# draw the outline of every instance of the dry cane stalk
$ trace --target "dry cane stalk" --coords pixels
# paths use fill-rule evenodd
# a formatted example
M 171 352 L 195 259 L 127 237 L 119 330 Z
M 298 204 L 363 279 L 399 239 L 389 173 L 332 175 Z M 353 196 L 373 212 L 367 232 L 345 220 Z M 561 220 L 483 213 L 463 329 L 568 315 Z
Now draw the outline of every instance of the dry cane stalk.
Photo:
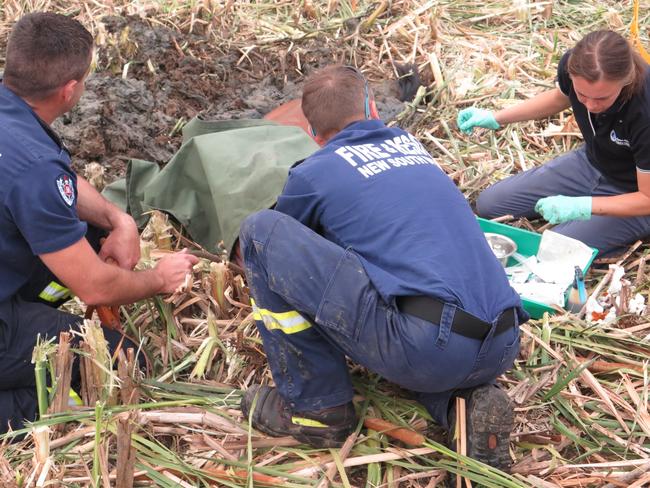
M 50 474 L 50 470 L 52 466 L 52 459 L 48 457 L 43 464 L 40 474 L 36 482 L 36 487 L 38 488 L 45 487 L 46 485 L 50 486 L 51 485 L 48 481 Z
M 232 471 L 214 467 L 207 467 L 202 469 L 202 472 L 214 477 L 229 480 L 238 480 L 247 479 L 249 474 L 246 470 L 234 470 Z M 261 473 L 253 472 L 252 476 L 255 486 L 286 486 L 286 479 L 267 475 Z
M 209 427 L 215 428 L 227 433 L 241 435 L 246 435 L 247 433 L 245 429 L 221 416 L 210 412 L 202 411 L 196 413 L 192 412 L 164 411 L 151 411 L 139 412 L 138 417 L 139 424 L 152 423 L 162 424 L 169 423 L 177 425 L 184 424 L 198 424 Z
M 18 485 L 15 480 L 17 479 L 17 474 L 8 461 L 0 451 L 0 482 L 4 488 L 18 488 Z M 0 448 L 0 449 L 5 447 L 4 443 Z
M 415 449 L 389 449 L 385 452 L 377 454 L 365 455 L 347 459 L 342 463 L 344 467 L 349 467 L 365 465 L 373 463 L 386 462 L 394 460 L 406 459 L 411 457 L 431 454 L 437 452 L 433 449 L 429 448 L 417 448 Z M 336 463 L 332 461 L 319 465 L 300 469 L 292 472 L 292 474 L 302 477 L 313 477 L 321 473 L 323 469 L 327 469 Z
M 402 471 L 400 467 L 398 466 L 392 466 L 391 471 L 392 469 L 392 479 L 393 480 L 388 483 L 387 484 L 387 488 L 399 488 L 399 484 L 394 481 L 402 477 Z M 428 484 L 427 487 L 425 488 L 428 488 Z
M 619 294 L 618 301 L 614 300 L 614 306 L 616 311 L 616 315 L 619 316 L 626 314 L 628 309 L 628 304 L 631 292 L 630 291 L 630 287 L 627 283 L 623 282 L 621 289 Z
M 103 166 L 96 162 L 92 162 L 85 165 L 84 170 L 84 174 L 85 178 L 97 191 L 101 192 L 105 186 L 105 170 Z
M 54 440 L 50 444 L 50 448 L 55 449 L 64 446 L 73 441 L 91 435 L 95 430 L 93 426 L 89 426 L 78 429 Z
M 172 481 L 177 484 L 177 486 L 185 488 L 193 488 L 193 486 L 178 477 L 170 471 L 166 470 L 160 472 L 166 477 Z
M 117 455 L 116 468 L 117 472 L 116 485 L 117 488 L 132 488 L 134 480 L 134 471 L 136 456 L 136 451 L 132 444 L 132 436 L 135 425 L 135 420 L 137 417 L 137 411 L 120 414 L 117 419 Z
M 24 485 L 29 487 L 36 477 L 35 486 L 43 486 L 49 476 L 51 464 L 50 451 L 50 429 L 46 426 L 42 426 L 32 429 L 32 436 L 34 443 L 34 469 Z
M 143 232 L 143 238 L 152 238 L 155 240 L 157 249 L 172 250 L 171 235 L 170 231 L 172 226 L 168 222 L 168 218 L 164 213 L 157 211 L 152 211 L 151 217 L 147 226 Z
M 120 379 L 120 399 L 124 405 L 136 404 L 139 403 L 140 393 L 132 376 L 132 372 L 135 372 L 135 353 L 133 349 L 129 348 L 126 356 L 121 348 L 118 353 L 118 376 Z
M 50 455 L 50 429 L 46 426 L 42 426 L 32 429 L 32 435 L 34 443 L 34 458 L 36 464 L 43 464 Z
M 607 391 L 593 375 L 588 369 L 583 369 L 580 375 L 586 385 L 590 387 L 602 401 L 606 411 L 607 410 L 615 417 L 625 432 L 629 435 L 631 432 L 621 415 L 615 406 Z
M 210 265 L 211 294 L 218 304 L 219 310 L 219 318 L 226 317 L 229 306 L 224 294 L 228 284 L 232 280 L 232 275 L 229 270 L 227 265 L 223 263 L 216 263 L 212 262 Z
M 254 439 L 251 443 L 252 447 L 255 449 L 263 449 L 273 447 L 293 447 L 301 445 L 301 442 L 292 437 L 271 438 Z M 244 449 L 247 447 L 247 440 L 239 441 L 224 442 L 224 448 L 230 451 Z
M 116 467 L 117 471 L 116 488 L 132 488 L 134 479 L 134 472 L 136 456 L 136 451 L 132 444 L 132 435 L 136 425 L 136 420 L 139 412 L 135 410 L 130 412 L 118 415 L 117 422 L 117 458 Z M 119 351 L 118 366 L 118 375 L 121 381 L 120 393 L 120 397 L 123 404 L 137 404 L 139 400 L 139 391 L 134 382 L 131 374 L 134 370 L 135 362 L 135 354 L 133 349 L 129 348 L 127 352 L 128 360 L 122 349 Z
M 389 3 L 387 0 L 383 0 L 375 9 L 360 25 L 360 31 L 363 32 L 370 29 L 374 24 L 377 20 L 384 12 L 388 7 Z
M 97 391 L 98 391 L 92 371 L 93 367 L 92 356 L 92 351 L 89 345 L 84 342 L 80 342 L 80 349 L 85 354 L 81 357 L 80 368 L 82 379 L 82 398 L 85 405 L 94 405 L 98 399 Z
M 84 359 L 86 360 L 84 370 L 86 379 L 90 380 L 87 386 L 90 404 L 88 405 L 94 405 L 96 401 L 103 401 L 108 405 L 112 405 L 116 404 L 118 391 L 116 387 L 116 377 L 112 369 L 112 358 L 106 342 L 101 324 L 97 321 L 91 320 L 85 320 L 82 329 L 82 336 L 86 344 Z
M 609 483 L 603 486 L 603 488 L 616 488 L 622 486 L 628 486 L 634 481 L 638 479 L 646 473 L 650 468 L 650 462 L 638 467 L 630 472 L 617 479 L 615 483 Z
M 104 488 L 112 488 L 110 482 L 110 478 L 108 466 L 109 466 L 108 455 L 108 441 L 102 441 L 99 446 L 99 461 L 101 474 L 102 484 Z
M 635 287 L 639 287 L 645 280 L 645 273 L 646 257 L 644 256 L 640 258 L 635 283 Z
M 456 451 L 460 454 L 464 456 L 467 454 L 466 429 L 466 408 L 465 399 L 457 396 L 456 401 Z M 466 478 L 456 475 L 456 488 L 462 488 L 463 484 L 471 488 L 471 485 Z
M 59 413 L 68 410 L 71 380 L 71 375 L 72 365 L 74 358 L 70 350 L 70 346 L 71 334 L 67 332 L 61 332 L 59 338 L 59 344 L 55 364 L 55 368 L 56 388 L 53 400 L 48 410 L 49 414 Z M 58 424 L 53 426 L 54 432 L 62 430 L 63 424 Z
M 358 435 L 357 433 L 352 433 L 348 438 L 340 449 L 339 454 L 342 463 L 345 461 L 349 455 L 357 439 Z M 326 488 L 329 486 L 330 480 L 333 480 L 338 470 L 338 468 L 335 463 L 328 468 L 322 481 L 318 484 L 317 488 Z

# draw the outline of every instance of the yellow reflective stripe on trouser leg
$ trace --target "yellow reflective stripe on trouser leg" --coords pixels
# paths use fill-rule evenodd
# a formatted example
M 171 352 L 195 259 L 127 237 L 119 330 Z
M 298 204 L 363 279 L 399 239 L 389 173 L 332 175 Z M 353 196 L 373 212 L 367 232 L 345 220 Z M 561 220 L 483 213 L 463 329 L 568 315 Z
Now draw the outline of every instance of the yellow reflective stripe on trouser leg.
M 70 290 L 67 288 L 53 281 L 47 285 L 47 287 L 39 294 L 39 298 L 51 302 L 56 302 L 70 295 Z
M 300 417 L 291 416 L 291 422 L 296 425 L 304 426 L 309 427 L 326 428 L 331 427 L 327 425 L 316 420 Z
M 83 402 L 81 398 L 78 393 L 71 388 L 69 389 L 68 406 L 83 406 Z M 47 391 L 51 394 L 52 394 L 52 387 L 47 387 Z
M 311 327 L 311 323 L 296 311 L 279 312 L 275 312 L 257 307 L 254 300 L 251 297 L 251 302 L 253 309 L 253 318 L 263 322 L 266 328 L 270 330 L 279 330 L 286 334 L 291 334 L 303 331 Z

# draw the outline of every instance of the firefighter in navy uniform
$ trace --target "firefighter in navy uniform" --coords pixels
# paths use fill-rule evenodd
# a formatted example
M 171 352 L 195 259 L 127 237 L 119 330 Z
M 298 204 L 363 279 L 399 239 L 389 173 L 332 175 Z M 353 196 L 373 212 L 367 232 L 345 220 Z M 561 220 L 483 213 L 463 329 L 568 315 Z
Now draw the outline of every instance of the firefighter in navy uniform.
M 125 304 L 162 292 L 171 292 L 180 285 L 197 259 L 186 253 L 178 253 L 160 261 L 156 269 L 139 272 L 132 271 L 139 258 L 139 235 L 133 219 L 103 198 L 93 187 L 70 168 L 70 155 L 50 126 L 55 119 L 72 108 L 82 95 L 93 52 L 93 38 L 77 20 L 51 13 L 33 13 L 23 17 L 14 25 L 8 41 L 4 77 L 0 86 L 0 183 L 0 432 L 21 427 L 25 419 L 34 421 L 37 411 L 34 372 L 31 356 L 38 334 L 44 339 L 58 338 L 60 332 L 79 327 L 82 318 L 56 309 L 74 293 L 88 304 Z M 113 351 L 121 338 L 116 332 L 105 331 Z M 72 380 L 73 386 L 80 382 L 78 367 L 75 363 Z M 105 263 L 108 258 L 114 260 L 118 266 Z
M 633 242 L 650 235 L 650 68 L 624 37 L 612 31 L 600 30 L 588 34 L 561 57 L 557 70 L 557 87 L 517 104 L 494 113 L 474 107 L 462 110 L 458 116 L 459 129 L 469 133 L 476 127 L 495 129 L 510 123 L 547 117 L 571 107 L 584 141 L 581 146 L 540 166 L 510 177 L 493 185 L 479 195 L 476 206 L 479 215 L 489 218 L 510 214 L 519 217 L 535 218 L 541 216 L 557 226 L 552 230 L 580 240 L 599 250 L 601 254 L 618 254 Z
M 256 428 L 273 436 L 289 435 L 315 446 L 339 446 L 357 425 L 345 356 L 415 393 L 437 422 L 446 427 L 454 395 L 468 398 L 469 455 L 506 470 L 509 466 L 508 443 L 514 416 L 506 394 L 493 385 L 495 378 L 511 366 L 519 350 L 519 325 L 529 318 L 490 248 L 465 198 L 415 138 L 399 128 L 388 128 L 379 120 L 372 95 L 362 74 L 349 66 L 331 66 L 313 75 L 305 85 L 301 104 L 320 150 L 292 169 L 275 209 L 255 213 L 242 223 L 240 239 L 254 313 L 276 386 L 252 386 L 242 399 L 242 410 Z

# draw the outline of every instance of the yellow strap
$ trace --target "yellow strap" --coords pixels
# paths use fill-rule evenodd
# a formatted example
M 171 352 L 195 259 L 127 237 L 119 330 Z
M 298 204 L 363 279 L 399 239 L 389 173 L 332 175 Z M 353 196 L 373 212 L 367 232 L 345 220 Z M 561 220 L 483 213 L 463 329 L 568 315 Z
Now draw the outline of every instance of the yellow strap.
M 70 290 L 57 283 L 52 280 L 46 287 L 39 295 L 39 299 L 40 298 L 49 302 L 56 302 L 70 295 Z
M 645 49 L 640 40 L 639 35 L 638 19 L 639 5 L 639 0 L 634 0 L 633 9 L 633 18 L 630 31 L 631 33 L 631 40 L 632 44 L 638 51 L 645 61 L 650 64 L 650 55 Z
M 279 330 L 286 334 L 292 334 L 306 330 L 311 328 L 311 323 L 296 311 L 278 312 L 273 312 L 266 309 L 258 308 L 255 303 L 254 299 L 250 298 L 253 309 L 253 318 L 264 323 L 265 327 L 270 330 Z
M 291 420 L 293 424 L 310 427 L 324 428 L 328 428 L 329 426 L 318 421 L 311 419 L 299 417 L 292 416 Z

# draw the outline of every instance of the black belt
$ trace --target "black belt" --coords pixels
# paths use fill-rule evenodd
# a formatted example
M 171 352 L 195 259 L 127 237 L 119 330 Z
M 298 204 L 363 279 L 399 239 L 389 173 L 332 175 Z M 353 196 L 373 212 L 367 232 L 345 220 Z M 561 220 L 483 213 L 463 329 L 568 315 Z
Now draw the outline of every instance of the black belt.
M 398 296 L 396 299 L 397 308 L 403 313 L 408 314 L 439 325 L 440 324 L 444 303 L 436 299 L 425 296 Z M 491 327 L 490 324 L 457 307 L 452 321 L 451 330 L 456 333 L 467 337 L 482 340 L 486 337 Z M 509 308 L 502 313 L 498 319 L 495 332 L 495 336 L 509 329 L 515 325 L 515 308 Z

